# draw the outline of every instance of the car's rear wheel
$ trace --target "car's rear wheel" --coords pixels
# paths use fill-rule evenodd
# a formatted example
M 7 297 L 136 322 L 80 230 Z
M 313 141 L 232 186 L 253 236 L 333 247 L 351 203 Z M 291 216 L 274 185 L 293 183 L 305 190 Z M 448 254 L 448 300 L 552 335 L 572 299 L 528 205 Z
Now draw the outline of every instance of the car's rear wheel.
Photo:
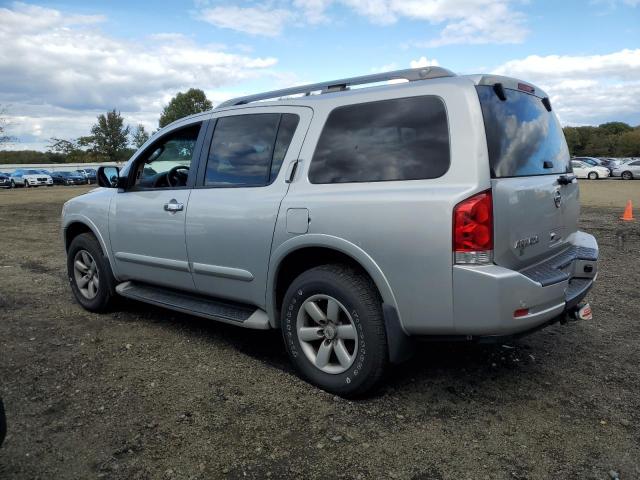
M 631 180 L 633 179 L 633 175 L 630 171 L 626 171 L 622 173 L 622 179 L 627 180 Z
M 87 310 L 98 312 L 106 311 L 113 305 L 115 296 L 115 280 L 108 260 L 95 237 L 90 232 L 76 236 L 72 241 L 67 253 L 67 265 L 69 281 L 76 300 Z
M 367 276 L 351 267 L 336 264 L 319 266 L 304 272 L 293 281 L 286 293 L 283 301 L 281 324 L 285 346 L 292 362 L 302 377 L 326 391 L 347 397 L 362 395 L 373 388 L 382 377 L 388 362 L 387 343 L 380 298 L 374 285 Z
M 597 173 L 595 172 L 591 172 L 588 174 L 588 178 L 591 180 L 597 180 L 599 177 Z

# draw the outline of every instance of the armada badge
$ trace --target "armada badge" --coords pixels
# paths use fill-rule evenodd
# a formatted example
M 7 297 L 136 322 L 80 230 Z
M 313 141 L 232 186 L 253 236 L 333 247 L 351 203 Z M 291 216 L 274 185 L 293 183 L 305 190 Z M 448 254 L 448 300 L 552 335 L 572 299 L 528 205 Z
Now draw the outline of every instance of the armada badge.
M 520 251 L 520 255 L 523 255 L 526 247 L 534 245 L 538 243 L 539 243 L 539 238 L 537 234 L 533 236 L 517 240 L 514 245 L 514 248 Z

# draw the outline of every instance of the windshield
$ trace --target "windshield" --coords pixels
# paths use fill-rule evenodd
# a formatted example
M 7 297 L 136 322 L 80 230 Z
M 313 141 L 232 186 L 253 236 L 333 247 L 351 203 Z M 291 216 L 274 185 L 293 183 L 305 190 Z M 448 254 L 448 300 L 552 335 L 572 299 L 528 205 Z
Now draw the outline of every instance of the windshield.
M 40 174 L 42 173 L 36 170 L 27 170 L 24 172 L 25 174 L 34 175 Z
M 539 97 L 510 89 L 504 89 L 506 100 L 501 100 L 491 86 L 476 86 L 482 109 L 485 127 L 492 178 L 514 177 L 566 173 L 570 171 L 570 156 L 562 129 L 554 113 L 547 110 Z

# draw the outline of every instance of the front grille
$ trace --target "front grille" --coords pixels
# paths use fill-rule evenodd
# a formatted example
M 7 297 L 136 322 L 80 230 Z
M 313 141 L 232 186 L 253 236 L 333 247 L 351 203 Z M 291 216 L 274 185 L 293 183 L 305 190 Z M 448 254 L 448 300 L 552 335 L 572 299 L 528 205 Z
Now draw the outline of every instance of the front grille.
M 41 182 L 45 182 L 48 180 L 45 178 L 39 178 L 41 177 L 37 178 L 37 181 Z

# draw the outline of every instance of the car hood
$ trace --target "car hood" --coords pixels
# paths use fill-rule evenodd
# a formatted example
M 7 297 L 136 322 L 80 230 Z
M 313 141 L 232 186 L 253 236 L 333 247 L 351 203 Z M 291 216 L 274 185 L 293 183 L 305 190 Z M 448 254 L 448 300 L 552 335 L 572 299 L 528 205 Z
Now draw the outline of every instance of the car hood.
M 51 177 L 47 174 L 25 174 L 21 176 L 24 178 L 43 178 L 43 177 L 48 179 Z

